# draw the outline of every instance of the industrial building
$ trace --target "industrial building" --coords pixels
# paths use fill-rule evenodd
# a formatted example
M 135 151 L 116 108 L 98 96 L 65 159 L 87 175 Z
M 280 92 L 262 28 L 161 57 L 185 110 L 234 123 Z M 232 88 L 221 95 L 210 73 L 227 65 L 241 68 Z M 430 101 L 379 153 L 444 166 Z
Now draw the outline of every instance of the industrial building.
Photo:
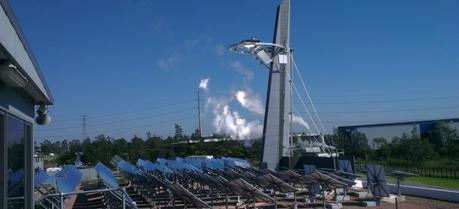
M 454 129 L 459 130 L 459 118 L 452 118 L 450 119 L 424 120 L 425 121 L 413 121 L 392 123 L 370 124 L 360 125 L 344 126 L 338 127 L 339 140 L 346 140 L 351 139 L 351 137 L 354 133 L 359 132 L 365 134 L 366 137 L 371 148 L 375 148 L 374 138 L 385 138 L 389 142 L 396 137 L 400 137 L 405 134 L 411 135 L 413 131 L 420 136 L 423 137 L 427 136 L 432 129 L 437 123 L 442 122 L 447 124 Z
M 39 124 L 46 124 L 51 121 L 47 114 L 47 105 L 53 104 L 53 99 L 41 72 L 9 4 L 6 0 L 0 0 L 0 116 L 0 208 L 34 208 L 34 191 L 33 187 L 34 183 L 34 154 L 33 131 L 35 122 Z M 37 106 L 38 117 L 35 119 L 35 110 Z

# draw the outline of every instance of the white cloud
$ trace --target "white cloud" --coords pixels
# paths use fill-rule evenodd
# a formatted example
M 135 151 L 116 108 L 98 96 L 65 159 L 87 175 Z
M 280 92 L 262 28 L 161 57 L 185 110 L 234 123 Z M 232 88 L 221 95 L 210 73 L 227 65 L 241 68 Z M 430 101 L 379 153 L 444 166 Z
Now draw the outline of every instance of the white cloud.
M 159 60 L 157 64 L 157 65 L 161 70 L 166 71 L 170 69 L 176 65 L 178 61 L 178 58 L 179 57 L 171 55 L 173 56 L 164 57 Z
M 208 91 L 208 85 L 210 78 L 205 78 L 207 79 L 203 79 L 200 81 L 199 88 L 205 89 L 203 90 Z
M 193 50 L 198 47 L 201 48 L 210 47 L 212 40 L 210 37 L 205 34 L 201 34 L 201 35 L 190 39 L 186 39 L 183 43 L 183 47 L 184 49 Z
M 224 55 L 225 47 L 223 45 L 219 44 L 215 46 L 215 51 L 216 55 Z
M 237 100 L 243 107 L 247 109 L 251 112 L 255 113 L 259 115 L 264 115 L 265 109 L 263 103 L 262 103 L 260 98 L 259 95 L 252 95 L 250 90 L 245 90 L 247 91 L 242 90 L 235 92 L 235 96 Z
M 247 70 L 239 61 L 235 61 L 231 63 L 231 67 L 242 76 L 244 82 L 247 82 L 253 79 L 254 76 L 254 72 L 250 70 Z

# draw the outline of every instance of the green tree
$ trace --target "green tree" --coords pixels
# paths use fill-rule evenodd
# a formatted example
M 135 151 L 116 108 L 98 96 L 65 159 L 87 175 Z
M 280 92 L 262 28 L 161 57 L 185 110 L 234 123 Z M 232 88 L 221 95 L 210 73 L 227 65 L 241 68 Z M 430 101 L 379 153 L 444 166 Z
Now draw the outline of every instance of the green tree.
M 457 130 L 452 128 L 447 124 L 443 122 L 438 122 L 432 129 L 429 135 L 430 141 L 434 146 L 438 153 L 444 156 L 455 158 L 459 157 L 459 138 L 457 132 Z
M 178 141 L 183 140 L 184 136 L 183 135 L 183 129 L 180 125 L 176 123 L 174 126 L 175 129 L 174 140 Z
M 371 151 L 371 149 L 369 145 L 368 146 L 368 141 L 365 134 L 357 131 L 353 131 L 355 132 L 352 132 L 350 138 L 342 141 L 341 147 L 344 151 L 346 155 L 354 155 L 355 157 L 362 158 L 367 157 L 367 156 Z

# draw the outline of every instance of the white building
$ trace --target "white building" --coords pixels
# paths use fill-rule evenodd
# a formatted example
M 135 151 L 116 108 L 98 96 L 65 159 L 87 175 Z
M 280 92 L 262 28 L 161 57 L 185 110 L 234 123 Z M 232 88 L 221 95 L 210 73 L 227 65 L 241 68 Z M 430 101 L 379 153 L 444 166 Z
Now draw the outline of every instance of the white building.
M 394 123 L 372 124 L 359 125 L 345 126 L 338 127 L 339 140 L 346 140 L 350 139 L 355 132 L 359 132 L 365 134 L 366 137 L 371 148 L 375 148 L 374 138 L 385 138 L 389 142 L 396 137 L 400 137 L 404 134 L 411 135 L 412 131 L 415 131 L 417 135 L 422 137 L 427 136 L 433 127 L 439 122 L 444 122 L 457 131 L 459 130 L 459 118 L 453 118 L 451 119 L 440 119 L 436 120 L 416 121 L 402 122 Z

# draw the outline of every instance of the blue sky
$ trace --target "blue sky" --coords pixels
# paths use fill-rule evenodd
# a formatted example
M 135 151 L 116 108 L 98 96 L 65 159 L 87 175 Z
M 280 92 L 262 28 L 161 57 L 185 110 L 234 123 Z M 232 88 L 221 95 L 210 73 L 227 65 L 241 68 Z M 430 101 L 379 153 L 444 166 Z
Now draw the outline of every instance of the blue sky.
M 253 36 L 265 41 L 272 41 L 276 5 L 280 1 L 268 0 L 251 1 L 235 0 L 230 1 L 126 0 L 36 1 L 16 0 L 11 3 L 53 93 L 56 104 L 49 109 L 54 121 L 50 126 L 36 128 L 36 139 L 82 138 L 81 115 L 87 113 L 88 135 L 93 136 L 101 132 L 114 137 L 131 137 L 135 134 L 144 137 L 147 131 L 164 136 L 172 134 L 174 122 L 182 124 L 187 134 L 197 127 L 195 95 L 201 79 L 210 78 L 209 92 L 202 92 L 204 134 L 217 131 L 212 123 L 214 118 L 212 105 L 206 104 L 209 98 L 224 99 L 232 110 L 248 121 L 261 121 L 262 117 L 242 107 L 234 98 L 234 92 L 245 89 L 265 104 L 268 71 L 251 58 L 229 53 L 226 49 L 228 45 Z M 343 125 L 459 117 L 459 1 L 452 0 L 434 1 L 420 0 L 388 1 L 292 0 L 291 33 L 291 47 L 295 49 L 295 57 L 324 124 L 328 130 L 335 126 Z M 295 108 L 302 112 L 302 106 L 297 103 Z M 295 127 L 300 132 L 303 127 Z

